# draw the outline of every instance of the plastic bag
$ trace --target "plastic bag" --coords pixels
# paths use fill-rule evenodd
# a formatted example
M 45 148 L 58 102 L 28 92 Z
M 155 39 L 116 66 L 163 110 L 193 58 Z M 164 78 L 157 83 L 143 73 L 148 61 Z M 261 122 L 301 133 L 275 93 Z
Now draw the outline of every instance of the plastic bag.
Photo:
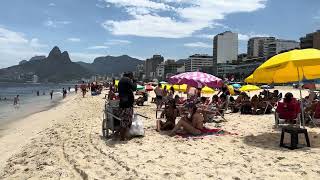
M 131 127 L 129 131 L 130 136 L 144 136 L 144 130 L 143 119 L 145 119 L 141 117 L 136 114 L 134 114 L 133 117 L 132 123 Z

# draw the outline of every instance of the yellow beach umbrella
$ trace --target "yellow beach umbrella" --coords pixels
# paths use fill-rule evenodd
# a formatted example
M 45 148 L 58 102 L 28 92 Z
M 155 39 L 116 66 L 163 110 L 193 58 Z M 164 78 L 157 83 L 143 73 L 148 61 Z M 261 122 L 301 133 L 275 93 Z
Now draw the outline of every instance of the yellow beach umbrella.
M 214 90 L 213 89 L 206 86 L 203 88 L 202 87 L 201 93 L 206 94 L 212 94 L 216 91 Z
M 229 85 L 227 86 L 230 93 L 230 95 L 235 95 L 234 87 L 231 85 Z
M 299 82 L 303 80 L 312 80 L 320 78 L 320 50 L 310 48 L 310 49 L 297 50 L 293 50 L 288 52 L 282 53 L 271 58 L 260 66 L 254 71 L 253 76 L 254 82 L 259 83 L 282 83 L 295 82 Z M 303 128 L 305 125 L 304 116 L 302 116 L 302 120 Z M 301 109 L 303 115 L 304 113 L 303 104 L 301 102 Z M 301 87 L 299 85 L 300 93 L 300 98 L 302 99 Z
M 243 86 L 239 89 L 239 90 L 243 92 L 244 91 L 248 92 L 253 91 L 259 90 L 261 89 L 257 86 L 253 85 L 245 85 Z
M 185 84 L 181 85 L 173 85 L 174 90 L 177 91 L 182 92 L 186 92 L 187 88 L 187 85 Z
M 301 50 L 293 50 L 283 53 L 277 55 L 271 58 L 264 63 L 254 71 L 253 75 L 253 79 L 255 83 L 268 83 L 266 84 L 275 83 L 281 83 L 296 82 L 304 80 L 311 80 L 320 78 L 320 50 L 314 49 L 305 49 Z
M 171 87 L 171 85 L 167 84 L 161 84 L 161 87 L 163 90 L 166 85 L 166 89 L 169 90 Z
M 252 74 L 244 80 L 246 81 L 244 82 L 248 83 L 253 84 L 254 82 L 253 74 Z

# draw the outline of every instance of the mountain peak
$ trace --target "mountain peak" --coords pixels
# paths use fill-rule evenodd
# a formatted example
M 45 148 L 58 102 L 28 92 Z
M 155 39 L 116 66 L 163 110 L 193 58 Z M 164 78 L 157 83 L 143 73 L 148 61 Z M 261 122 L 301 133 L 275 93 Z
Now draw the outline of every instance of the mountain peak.
M 59 57 L 61 55 L 61 51 L 60 51 L 59 47 L 55 46 L 50 52 L 48 58 L 51 57 Z

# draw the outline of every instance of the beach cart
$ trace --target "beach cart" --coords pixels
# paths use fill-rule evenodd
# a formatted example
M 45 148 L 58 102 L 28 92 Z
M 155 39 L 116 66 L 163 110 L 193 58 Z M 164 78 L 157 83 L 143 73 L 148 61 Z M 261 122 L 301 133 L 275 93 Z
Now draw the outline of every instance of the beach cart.
M 105 105 L 105 109 L 103 115 L 102 129 L 102 133 L 104 137 L 108 138 L 115 134 L 115 132 L 119 132 L 120 128 L 120 124 L 122 119 L 119 116 L 120 112 L 119 105 L 120 100 L 108 100 Z M 135 113 L 136 116 L 138 117 L 138 116 L 142 117 L 146 119 L 151 119 L 143 115 Z
M 111 136 L 113 134 L 120 129 L 120 124 L 121 118 L 119 118 L 119 100 L 109 100 L 105 105 L 105 109 L 103 114 L 102 131 L 103 136 L 107 138 Z M 110 132 L 111 130 L 111 134 Z

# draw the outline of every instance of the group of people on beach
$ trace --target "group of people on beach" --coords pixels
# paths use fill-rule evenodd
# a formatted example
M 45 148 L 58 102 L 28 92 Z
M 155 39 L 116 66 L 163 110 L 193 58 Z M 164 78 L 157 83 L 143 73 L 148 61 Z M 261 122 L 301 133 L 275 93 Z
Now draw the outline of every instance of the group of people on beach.
M 299 102 L 294 98 L 292 93 L 287 93 L 284 95 L 277 90 L 272 91 L 268 90 L 264 90 L 258 94 L 251 96 L 245 92 L 240 92 L 235 96 L 231 95 L 227 85 L 224 85 L 219 92 L 210 98 L 201 96 L 201 89 L 199 88 L 187 87 L 187 98 L 181 97 L 177 95 L 173 87 L 167 88 L 166 85 L 158 84 L 154 89 L 155 97 L 151 99 L 156 105 L 156 110 L 161 112 L 160 119 L 157 119 L 156 124 L 156 131 L 169 131 L 169 135 L 174 135 L 181 130 L 192 135 L 200 135 L 204 129 L 204 124 L 212 122 L 221 122 L 225 121 L 224 114 L 228 109 L 232 113 L 236 113 L 256 115 L 272 113 L 273 109 L 277 111 L 277 104 L 282 100 L 285 108 L 290 109 L 293 103 Z M 132 122 L 133 106 L 138 101 L 134 99 L 134 93 L 136 90 L 137 84 L 133 77 L 132 73 L 126 73 L 120 81 L 116 88 L 114 83 L 111 84 L 108 96 L 108 100 L 115 100 L 119 99 L 120 102 L 119 107 L 120 111 L 118 115 L 122 119 L 121 124 L 120 136 L 122 140 L 126 138 L 127 133 L 130 128 Z M 304 112 L 312 116 L 317 111 L 316 109 L 320 110 L 320 96 L 310 92 L 310 94 L 302 100 L 304 104 Z M 180 117 L 178 122 L 175 121 Z

